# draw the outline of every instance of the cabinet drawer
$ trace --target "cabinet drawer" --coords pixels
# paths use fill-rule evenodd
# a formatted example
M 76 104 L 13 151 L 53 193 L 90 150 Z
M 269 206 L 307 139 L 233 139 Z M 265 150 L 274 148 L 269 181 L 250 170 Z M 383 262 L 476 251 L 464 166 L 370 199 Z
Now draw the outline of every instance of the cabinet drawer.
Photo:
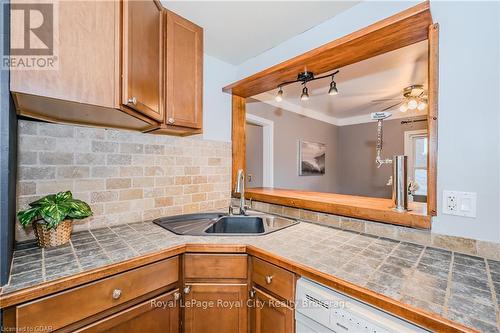
M 45 326 L 55 330 L 76 322 L 161 288 L 169 285 L 178 281 L 179 268 L 178 257 L 175 257 L 128 271 L 102 280 L 21 305 L 16 308 L 17 328 Z
M 178 288 L 175 290 L 144 302 L 101 320 L 97 322 L 79 329 L 74 333 L 118 333 L 122 332 L 133 333 L 152 332 L 175 333 L 179 333 L 179 313 L 178 300 L 180 296 Z
M 213 279 L 218 278 L 247 279 L 247 255 L 243 254 L 231 254 L 227 255 L 209 254 L 185 254 L 184 273 L 185 278 L 200 278 Z
M 267 262 L 254 257 L 252 257 L 252 281 L 284 299 L 294 301 L 295 277 L 293 273 Z

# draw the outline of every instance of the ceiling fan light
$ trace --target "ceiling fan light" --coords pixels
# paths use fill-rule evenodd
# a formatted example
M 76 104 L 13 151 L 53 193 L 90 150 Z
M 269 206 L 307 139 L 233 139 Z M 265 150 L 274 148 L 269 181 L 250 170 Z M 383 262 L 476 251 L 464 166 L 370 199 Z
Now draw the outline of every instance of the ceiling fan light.
M 408 109 L 413 110 L 415 110 L 418 106 L 418 102 L 414 99 L 410 99 L 407 104 L 408 105 Z
M 417 107 L 419 111 L 422 111 L 426 109 L 427 105 L 428 104 L 424 101 L 420 101 L 419 100 L 418 105 Z
M 302 91 L 301 98 L 300 96 L 301 101 L 305 101 L 309 100 L 309 96 L 307 87 L 305 85 Z
M 283 99 L 283 91 L 281 87 L 280 87 L 278 92 L 277 93 L 276 97 L 275 95 L 275 99 L 277 102 L 281 102 Z
M 408 109 L 408 105 L 407 103 L 403 103 L 400 107 L 399 110 L 402 112 L 406 112 Z
M 331 96 L 333 96 L 338 94 L 338 90 L 336 86 L 336 82 L 334 81 L 333 81 L 330 83 L 330 87 L 328 93 Z

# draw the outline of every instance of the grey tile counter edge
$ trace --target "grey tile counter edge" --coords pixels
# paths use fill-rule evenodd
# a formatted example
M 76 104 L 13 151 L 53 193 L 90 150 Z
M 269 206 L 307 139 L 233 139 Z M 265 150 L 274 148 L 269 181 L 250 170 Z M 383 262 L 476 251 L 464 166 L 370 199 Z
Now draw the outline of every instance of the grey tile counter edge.
M 432 246 L 452 251 L 475 255 L 496 260 L 500 260 L 500 243 L 486 241 L 469 238 L 439 234 L 433 232 L 429 230 L 423 230 L 383 223 L 347 217 L 302 209 L 272 204 L 253 200 L 250 204 L 252 209 L 263 212 L 290 218 L 296 218 L 308 222 L 354 231 L 395 239 L 401 241 L 405 241 L 426 246 Z M 233 204 L 237 205 L 240 199 L 233 199 Z

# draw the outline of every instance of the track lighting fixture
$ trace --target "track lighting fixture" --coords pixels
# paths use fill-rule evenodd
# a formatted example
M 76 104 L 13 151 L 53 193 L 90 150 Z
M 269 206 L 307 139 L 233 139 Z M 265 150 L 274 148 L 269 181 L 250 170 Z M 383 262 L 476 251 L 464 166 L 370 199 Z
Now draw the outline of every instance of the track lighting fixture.
M 303 86 L 301 97 L 300 96 L 301 101 L 305 101 L 309 100 L 308 88 L 307 88 L 304 83 L 304 88 Z
M 308 82 L 328 77 L 331 77 L 331 80 L 329 89 L 328 94 L 333 96 L 338 94 L 338 91 L 334 77 L 340 71 L 336 69 L 336 71 L 330 74 L 318 77 L 314 77 L 313 73 L 308 71 L 299 73 L 296 80 L 292 81 L 288 81 L 281 83 L 278 87 L 278 91 L 274 99 L 278 102 L 282 101 L 283 97 L 283 91 L 282 87 L 286 85 L 294 83 L 299 82 L 304 86 L 300 98 L 303 102 L 309 100 L 308 89 L 306 85 Z
M 283 91 L 281 86 L 280 86 L 277 94 L 275 98 L 275 99 L 277 102 L 281 102 L 283 98 Z

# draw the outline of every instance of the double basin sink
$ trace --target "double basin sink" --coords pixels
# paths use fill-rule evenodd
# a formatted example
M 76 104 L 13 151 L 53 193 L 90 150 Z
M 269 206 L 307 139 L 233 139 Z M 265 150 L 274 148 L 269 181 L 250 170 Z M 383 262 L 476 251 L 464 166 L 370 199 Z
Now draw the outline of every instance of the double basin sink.
M 190 214 L 159 218 L 152 222 L 176 234 L 183 235 L 207 236 L 212 235 L 264 235 L 293 225 L 298 223 L 297 221 L 271 215 L 257 213 L 249 215 L 229 215 L 221 213 L 202 213 L 198 214 Z

